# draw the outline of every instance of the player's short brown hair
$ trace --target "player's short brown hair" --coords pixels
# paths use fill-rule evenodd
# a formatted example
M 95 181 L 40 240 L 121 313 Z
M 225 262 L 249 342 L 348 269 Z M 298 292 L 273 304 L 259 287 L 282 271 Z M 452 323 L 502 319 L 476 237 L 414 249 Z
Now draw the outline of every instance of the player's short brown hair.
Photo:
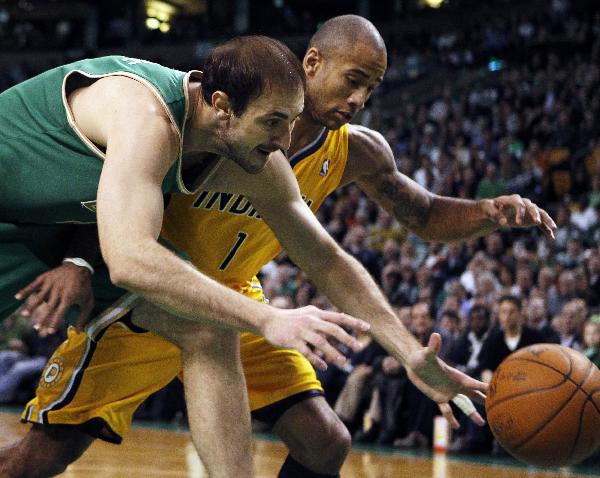
M 212 95 L 215 91 L 222 91 L 227 94 L 231 102 L 234 114 L 238 116 L 242 114 L 251 100 L 259 96 L 269 88 L 276 87 L 282 87 L 293 92 L 299 88 L 304 89 L 304 73 L 301 62 L 282 42 L 266 36 L 242 36 L 236 37 L 213 49 L 209 54 L 203 68 L 202 92 L 204 100 L 210 104 Z

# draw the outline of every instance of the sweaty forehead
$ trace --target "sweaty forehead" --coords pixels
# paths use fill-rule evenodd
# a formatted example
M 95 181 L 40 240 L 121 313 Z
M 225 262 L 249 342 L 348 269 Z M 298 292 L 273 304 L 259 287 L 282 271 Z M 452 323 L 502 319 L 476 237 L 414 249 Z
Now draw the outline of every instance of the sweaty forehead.
M 387 57 L 381 52 L 369 47 L 360 45 L 345 49 L 339 49 L 336 53 L 332 53 L 329 59 L 335 63 L 337 68 L 343 69 L 347 71 L 354 70 L 361 72 L 371 78 L 381 80 L 387 68 Z
M 248 109 L 259 115 L 267 115 L 288 116 L 295 117 L 302 111 L 304 103 L 304 92 L 302 88 L 275 87 L 266 89 L 263 93 L 248 105 Z

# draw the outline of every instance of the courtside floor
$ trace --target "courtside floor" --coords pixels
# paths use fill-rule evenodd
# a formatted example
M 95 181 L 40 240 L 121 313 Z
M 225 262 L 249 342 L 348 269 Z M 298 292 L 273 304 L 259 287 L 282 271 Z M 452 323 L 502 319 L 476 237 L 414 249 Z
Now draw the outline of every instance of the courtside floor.
M 60 476 L 64 478 L 138 478 L 169 477 L 196 478 L 206 476 L 191 444 L 189 433 L 165 427 L 136 424 L 124 441 L 122 445 L 112 445 L 97 440 L 83 457 Z M 600 469 L 581 468 L 554 470 L 543 470 L 525 467 L 509 459 L 495 459 L 449 455 L 433 455 L 429 453 L 415 453 L 394 451 L 390 449 L 356 448 L 351 453 L 342 471 L 344 478 L 531 478 L 585 477 L 600 476 Z M 255 478 L 276 478 L 280 466 L 286 456 L 286 449 L 281 443 L 267 435 L 256 435 L 254 447 Z M 0 410 L 0 448 L 16 440 L 26 432 L 27 425 L 20 424 L 15 408 Z

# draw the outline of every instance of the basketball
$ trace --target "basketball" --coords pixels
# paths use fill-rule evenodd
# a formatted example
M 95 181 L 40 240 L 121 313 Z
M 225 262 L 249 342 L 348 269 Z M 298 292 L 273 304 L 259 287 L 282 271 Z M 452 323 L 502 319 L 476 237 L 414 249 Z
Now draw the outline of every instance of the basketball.
M 537 344 L 516 351 L 504 360 L 493 375 L 486 401 L 487 420 L 494 435 L 500 444 L 516 458 L 529 464 L 540 466 L 567 466 L 576 464 L 592 454 L 600 444 L 600 370 L 582 354 L 557 344 Z

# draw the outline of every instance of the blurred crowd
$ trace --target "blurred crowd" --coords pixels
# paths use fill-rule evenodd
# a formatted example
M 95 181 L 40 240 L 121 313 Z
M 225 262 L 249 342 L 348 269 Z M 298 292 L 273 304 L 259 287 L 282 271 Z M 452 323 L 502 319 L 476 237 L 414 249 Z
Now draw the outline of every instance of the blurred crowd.
M 422 50 L 407 47 L 406 36 L 389 36 L 390 69 L 386 82 L 360 117 L 361 122 L 382 132 L 392 147 L 399 170 L 436 194 L 465 198 L 486 198 L 518 192 L 546 209 L 558 224 L 555 240 L 549 240 L 537 229 L 502 229 L 483 237 L 446 245 L 427 243 L 404 229 L 387 212 L 368 200 L 357 186 L 347 186 L 330 196 L 318 211 L 318 217 L 332 236 L 371 272 L 402 321 L 424 345 L 434 331 L 443 335 L 441 358 L 473 376 L 487 381 L 502 359 L 518 348 L 540 341 L 559 343 L 585 353 L 596 365 L 600 365 L 600 25 L 600 8 L 583 15 L 564 1 L 555 1 L 549 10 L 480 21 L 477 28 L 449 28 L 421 40 Z M 402 366 L 376 343 L 364 338 L 365 346 L 344 370 L 331 365 L 320 377 L 329 401 L 358 441 L 404 447 L 430 447 L 436 407 L 413 386 Z M 19 402 L 29 393 L 49 351 L 33 343 L 28 325 L 15 319 L 0 330 L 0 402 Z M 325 309 L 333 307 L 283 253 L 263 269 L 260 276 L 266 295 L 274 306 L 289 308 L 313 304 Z M 184 414 L 180 386 L 175 384 L 143 406 L 138 417 L 183 420 Z M 452 451 L 500 452 L 487 428 L 479 428 L 465 421 L 451 445 Z M 423 99 L 394 89 L 402 79 L 416 78 L 433 86 Z M 461 68 L 461 81 L 428 74 L 424 59 L 433 57 L 442 67 Z M 17 65 L 14 71 L 0 71 L 0 89 L 36 73 L 31 66 Z M 494 53 L 504 60 L 481 75 L 481 60 Z

